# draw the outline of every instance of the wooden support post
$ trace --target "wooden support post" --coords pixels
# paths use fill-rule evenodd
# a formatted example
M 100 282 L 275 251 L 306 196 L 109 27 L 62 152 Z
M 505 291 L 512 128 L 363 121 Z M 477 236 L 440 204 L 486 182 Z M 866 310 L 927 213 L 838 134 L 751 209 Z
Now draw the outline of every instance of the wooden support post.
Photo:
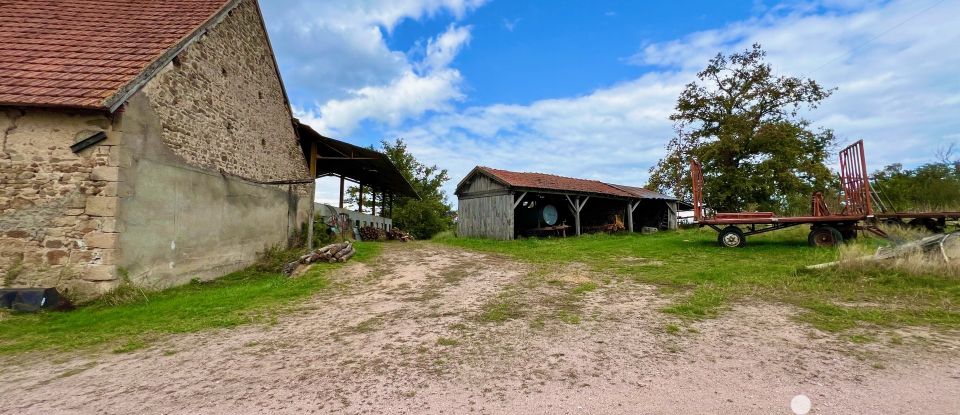
M 377 206 L 377 202 L 376 198 L 377 196 L 376 189 L 372 187 L 371 188 L 371 204 L 372 202 L 371 214 L 374 216 L 378 215 L 377 214 L 376 208 Z
M 627 203 L 627 224 L 628 232 L 634 232 L 633 221 L 634 212 L 639 205 L 641 201 L 638 200 L 635 204 L 629 201 Z
M 363 213 L 363 199 L 364 187 L 363 183 L 358 183 L 359 188 L 358 189 L 358 213 Z
M 524 198 L 527 194 L 527 192 L 523 192 L 516 200 L 514 203 L 513 209 L 514 208 L 515 210 L 523 200 Z
M 344 205 L 345 182 L 345 180 L 344 175 L 340 175 L 340 181 L 339 202 L 339 208 L 343 209 Z
M 581 219 L 580 214 L 583 208 L 587 202 L 590 198 L 588 195 L 582 202 L 578 195 L 575 200 L 571 200 L 569 196 L 565 195 L 567 199 L 571 206 L 571 210 L 575 216 L 575 231 L 577 236 L 581 236 Z
M 310 175 L 314 183 L 314 185 L 311 191 L 309 214 L 307 229 L 307 241 L 306 245 L 308 250 L 313 250 L 313 238 L 315 214 L 315 184 L 317 173 L 317 145 L 315 141 L 312 141 L 310 149 L 310 161 L 309 165 Z
M 667 202 L 668 220 L 668 224 L 667 226 L 669 230 L 673 230 L 677 229 L 678 225 L 678 211 L 677 202 Z
M 393 214 L 394 198 L 394 194 L 392 193 L 390 193 L 389 206 L 389 214 L 391 219 L 393 219 Z

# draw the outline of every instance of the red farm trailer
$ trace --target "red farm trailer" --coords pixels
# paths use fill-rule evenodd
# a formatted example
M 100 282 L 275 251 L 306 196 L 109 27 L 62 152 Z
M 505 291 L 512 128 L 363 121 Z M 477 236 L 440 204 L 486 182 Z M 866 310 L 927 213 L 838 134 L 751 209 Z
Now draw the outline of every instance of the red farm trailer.
M 755 235 L 801 225 L 810 225 L 808 241 L 811 246 L 830 247 L 857 237 L 858 231 L 865 231 L 886 238 L 887 234 L 876 225 L 882 222 L 923 226 L 934 231 L 943 231 L 947 220 L 960 220 L 960 212 L 874 212 L 873 195 L 867 171 L 863 141 L 859 140 L 839 152 L 840 170 L 840 179 L 844 200 L 844 209 L 839 213 L 831 213 L 820 192 L 813 194 L 811 202 L 811 214 L 807 216 L 780 217 L 771 212 L 714 213 L 710 218 L 704 216 L 702 165 L 695 160 L 691 160 L 694 220 L 700 227 L 708 226 L 718 232 L 718 244 L 727 247 L 741 247 L 745 245 L 747 236 Z

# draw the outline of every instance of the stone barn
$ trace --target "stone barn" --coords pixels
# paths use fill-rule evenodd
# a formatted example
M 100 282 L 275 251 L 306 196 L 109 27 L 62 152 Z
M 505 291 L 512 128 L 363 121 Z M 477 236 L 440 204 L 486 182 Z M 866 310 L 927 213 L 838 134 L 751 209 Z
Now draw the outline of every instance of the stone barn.
M 642 188 L 546 174 L 515 172 L 477 166 L 457 185 L 458 209 L 458 235 L 499 239 L 511 239 L 521 236 L 553 235 L 558 236 L 579 235 L 584 232 L 597 232 L 625 230 L 630 232 L 643 230 L 643 228 L 676 229 L 678 204 L 686 205 L 674 198 Z
M 25 0 L 5 3 L 0 10 L 0 178 L 0 274 L 6 287 L 55 286 L 80 296 L 95 295 L 116 286 L 122 277 L 148 287 L 165 287 L 198 278 L 213 278 L 252 264 L 257 253 L 271 246 L 284 245 L 297 236 L 311 214 L 313 181 L 296 133 L 288 101 L 256 0 L 94 0 L 63 2 Z

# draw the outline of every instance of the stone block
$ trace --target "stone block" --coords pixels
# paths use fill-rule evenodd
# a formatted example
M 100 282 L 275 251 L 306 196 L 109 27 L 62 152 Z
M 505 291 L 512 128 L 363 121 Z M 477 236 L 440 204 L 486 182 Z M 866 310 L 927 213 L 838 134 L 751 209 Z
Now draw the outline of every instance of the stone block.
M 84 213 L 84 209 L 80 208 L 82 209 L 67 209 L 64 213 L 65 215 L 70 216 L 78 216 Z
M 92 197 L 87 197 L 85 209 L 84 213 L 91 216 L 111 216 L 109 217 L 116 216 L 118 204 L 118 200 L 116 197 L 102 196 L 90 196 Z
M 100 196 L 113 197 L 119 196 L 118 192 L 118 188 L 119 182 L 107 182 L 101 189 Z
M 116 266 L 110 265 L 91 265 L 83 268 L 82 279 L 88 281 L 111 281 L 119 279 Z
M 90 178 L 93 180 L 114 182 L 118 181 L 119 177 L 119 168 L 114 166 L 97 166 L 92 169 Z
M 27 238 L 31 235 L 27 231 L 21 230 L 10 230 L 12 231 L 7 231 L 5 235 L 10 238 L 16 238 L 20 239 Z
M 83 241 L 86 247 L 92 249 L 98 248 L 107 249 L 112 249 L 116 247 L 119 233 L 91 232 L 84 236 Z
M 116 218 L 110 217 L 107 217 L 100 219 L 100 231 L 110 233 L 119 232 L 117 225 L 117 221 Z
M 47 263 L 51 265 L 60 265 L 64 263 L 64 259 L 68 258 L 69 256 L 68 252 L 63 250 L 51 250 L 46 253 Z
M 116 265 L 116 249 L 102 249 L 100 250 L 95 250 L 90 260 L 90 264 L 95 265 Z
M 67 196 L 67 207 L 71 209 L 84 209 L 87 205 L 87 197 L 79 193 L 75 193 Z

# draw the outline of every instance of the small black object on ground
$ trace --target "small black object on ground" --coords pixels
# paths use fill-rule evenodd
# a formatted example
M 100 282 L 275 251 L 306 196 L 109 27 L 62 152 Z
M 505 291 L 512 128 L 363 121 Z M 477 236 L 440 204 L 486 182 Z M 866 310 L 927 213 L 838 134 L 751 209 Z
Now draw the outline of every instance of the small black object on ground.
M 73 309 L 74 307 L 72 303 L 61 295 L 56 288 L 6 288 L 0 290 L 0 308 L 6 308 L 21 312 L 36 312 L 42 309 L 47 310 L 56 310 L 60 311 Z

